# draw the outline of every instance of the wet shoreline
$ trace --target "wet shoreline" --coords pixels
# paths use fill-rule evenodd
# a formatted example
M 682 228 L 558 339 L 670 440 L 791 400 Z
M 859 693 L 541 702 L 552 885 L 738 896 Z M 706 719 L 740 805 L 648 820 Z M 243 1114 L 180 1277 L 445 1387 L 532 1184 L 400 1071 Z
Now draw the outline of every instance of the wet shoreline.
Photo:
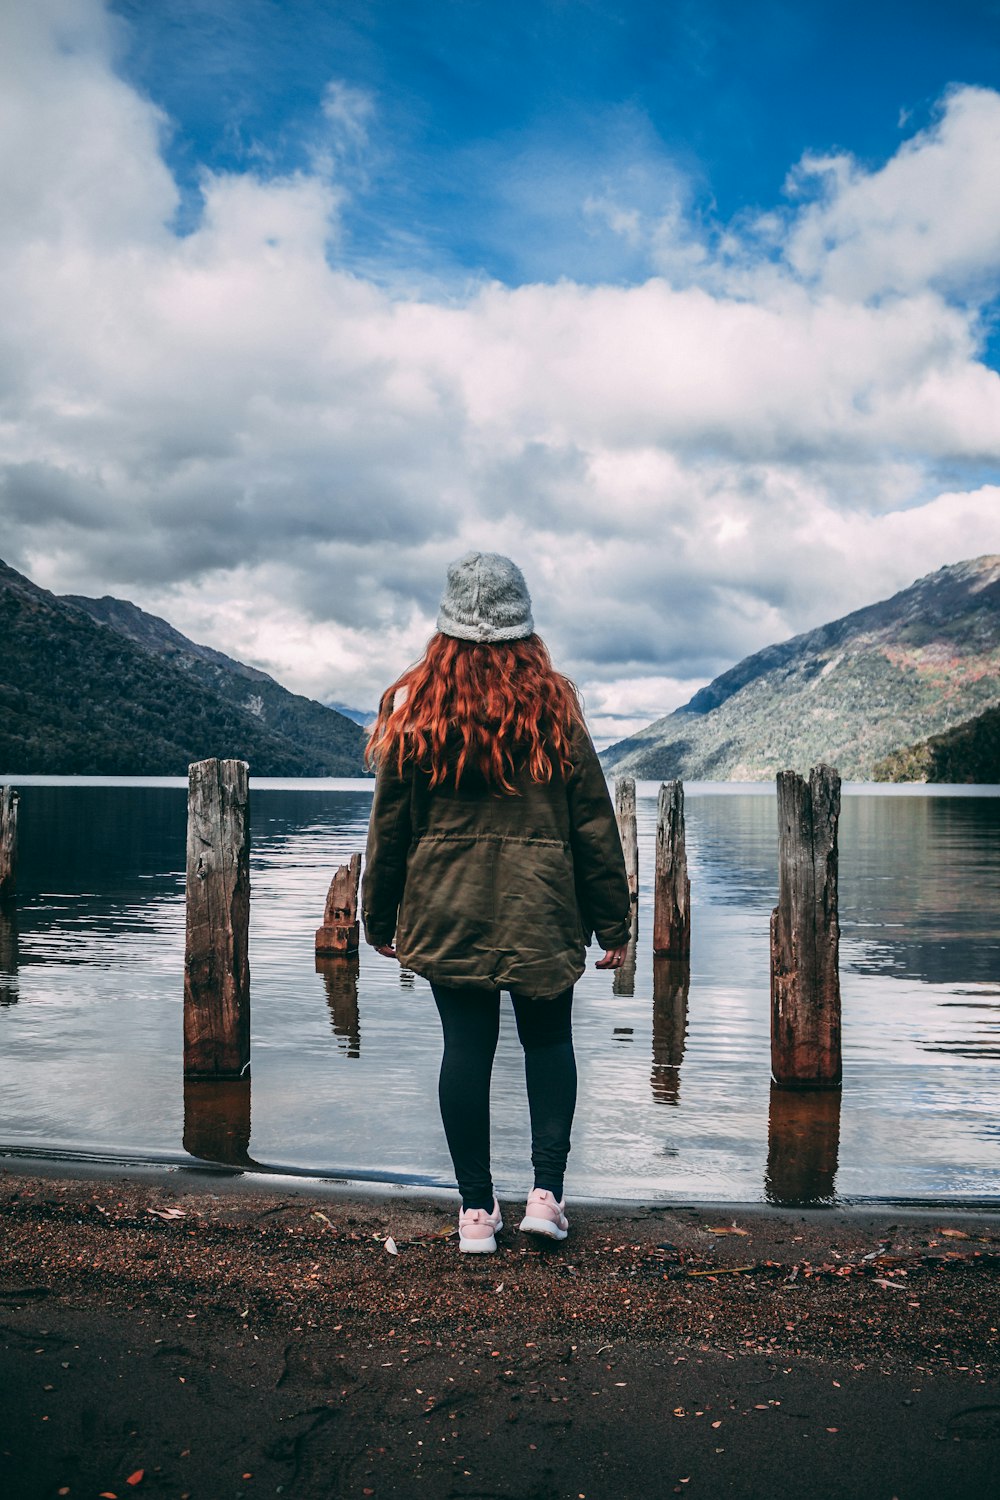
M 217 1193 L 301 1193 L 323 1198 L 378 1198 L 398 1196 L 404 1201 L 455 1201 L 455 1187 L 409 1176 L 334 1170 L 322 1173 L 289 1165 L 256 1163 L 249 1167 L 193 1158 L 187 1154 L 113 1153 L 63 1147 L 25 1147 L 0 1144 L 0 1172 L 44 1178 L 95 1180 L 122 1176 L 175 1190 L 210 1190 Z M 678 1211 L 690 1209 L 709 1214 L 736 1212 L 762 1216 L 800 1213 L 812 1215 L 909 1215 L 942 1214 L 1000 1218 L 1000 1198 L 906 1198 L 839 1198 L 819 1203 L 662 1196 L 610 1197 L 584 1193 L 571 1195 L 574 1202 L 585 1209 L 626 1212 L 649 1209 Z

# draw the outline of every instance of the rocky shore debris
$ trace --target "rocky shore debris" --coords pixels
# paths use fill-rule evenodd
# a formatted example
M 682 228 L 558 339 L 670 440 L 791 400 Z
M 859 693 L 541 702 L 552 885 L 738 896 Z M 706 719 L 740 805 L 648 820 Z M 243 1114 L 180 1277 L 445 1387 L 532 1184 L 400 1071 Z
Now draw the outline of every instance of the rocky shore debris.
M 875 1213 L 741 1211 L 734 1221 L 693 1207 L 575 1208 L 573 1237 L 560 1246 L 528 1246 L 508 1230 L 496 1254 L 470 1266 L 456 1251 L 453 1207 L 439 1201 L 180 1189 L 143 1181 L 42 1179 L 1 1172 L 0 1377 L 16 1397 L 0 1440 L 0 1487 L 24 1500 L 37 1495 L 217 1494 L 292 1493 L 299 1497 L 394 1493 L 525 1495 L 612 1500 L 654 1473 L 659 1494 L 683 1493 L 705 1480 L 721 1493 L 771 1496 L 779 1472 L 785 1496 L 865 1494 L 861 1479 L 846 1483 L 844 1464 L 891 1462 L 892 1493 L 981 1494 L 990 1462 L 984 1437 L 1000 1434 L 998 1299 L 1000 1216 L 908 1216 L 892 1223 Z M 51 1444 L 41 1449 L 31 1435 L 44 1425 Z M 505 1483 L 489 1486 L 499 1455 Z
M 970 1219 L 968 1229 L 924 1218 L 883 1225 L 876 1218 L 763 1214 L 724 1224 L 697 1209 L 577 1212 L 581 1229 L 562 1247 L 528 1245 L 508 1230 L 487 1267 L 470 1266 L 455 1254 L 453 1214 L 442 1205 L 372 1200 L 327 1200 L 321 1207 L 304 1195 L 278 1200 L 263 1194 L 182 1193 L 137 1182 L 77 1182 L 24 1178 L 0 1173 L 0 1212 L 5 1248 L 2 1301 L 74 1294 L 93 1300 L 127 1290 L 130 1301 L 163 1302 L 273 1323 L 292 1317 L 307 1326 L 379 1327 L 392 1308 L 436 1325 L 459 1316 L 462 1326 L 519 1324 L 529 1306 L 547 1330 L 585 1328 L 625 1335 L 725 1338 L 728 1349 L 784 1349 L 789 1357 L 832 1349 L 885 1363 L 915 1357 L 956 1368 L 994 1370 L 998 1346 L 995 1311 L 989 1300 L 1000 1265 L 1000 1221 Z M 907 1313 L 897 1328 L 891 1304 Z

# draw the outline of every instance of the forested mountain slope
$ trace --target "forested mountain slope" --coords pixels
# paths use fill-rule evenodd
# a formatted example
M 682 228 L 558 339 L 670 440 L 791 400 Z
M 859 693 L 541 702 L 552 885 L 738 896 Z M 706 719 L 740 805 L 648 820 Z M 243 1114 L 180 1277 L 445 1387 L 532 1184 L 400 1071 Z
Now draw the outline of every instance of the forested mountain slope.
M 606 750 L 601 758 L 609 771 L 641 777 L 722 780 L 766 780 L 785 767 L 803 771 L 822 760 L 837 767 L 846 779 L 869 780 L 887 756 L 962 724 L 1000 703 L 1000 556 L 991 555 L 942 568 L 892 597 L 744 659 L 694 696 L 687 705 Z
M 193 681 L 250 714 L 270 730 L 291 741 L 299 754 L 326 768 L 314 774 L 360 775 L 364 736 L 355 722 L 328 706 L 287 690 L 269 675 L 205 646 L 194 643 L 164 620 L 147 613 L 131 603 L 110 597 L 91 599 L 80 596 L 63 596 L 64 600 L 86 611 L 91 617 L 128 638 L 139 647 L 182 671 Z
M 214 755 L 246 759 L 256 775 L 359 775 L 364 732 L 331 710 L 296 699 L 264 675 L 219 657 L 214 666 L 199 653 L 218 656 L 174 633 L 174 658 L 101 620 L 78 602 L 59 598 L 0 561 L 0 774 L 184 774 L 190 761 Z M 233 677 L 274 707 L 269 716 L 237 700 Z M 186 661 L 189 656 L 219 673 L 214 686 Z M 296 718 L 283 699 L 307 705 Z M 147 615 L 151 627 L 171 628 Z M 330 726 L 325 740 L 318 726 Z M 310 735 L 299 724 L 316 726 Z

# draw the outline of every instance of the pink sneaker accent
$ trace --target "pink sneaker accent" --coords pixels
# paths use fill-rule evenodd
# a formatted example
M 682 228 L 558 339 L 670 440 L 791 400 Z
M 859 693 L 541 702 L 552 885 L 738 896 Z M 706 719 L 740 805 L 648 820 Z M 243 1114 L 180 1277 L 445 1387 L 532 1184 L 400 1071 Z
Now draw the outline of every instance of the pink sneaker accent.
M 537 1234 L 556 1240 L 562 1240 L 566 1238 L 569 1228 L 569 1222 L 564 1212 L 565 1200 L 558 1203 L 550 1191 L 536 1188 L 532 1190 L 527 1199 L 525 1215 L 519 1226 L 520 1232 Z
M 465 1253 L 494 1253 L 497 1248 L 495 1234 L 503 1228 L 500 1206 L 495 1198 L 491 1212 L 481 1209 L 460 1210 L 459 1218 L 459 1251 Z

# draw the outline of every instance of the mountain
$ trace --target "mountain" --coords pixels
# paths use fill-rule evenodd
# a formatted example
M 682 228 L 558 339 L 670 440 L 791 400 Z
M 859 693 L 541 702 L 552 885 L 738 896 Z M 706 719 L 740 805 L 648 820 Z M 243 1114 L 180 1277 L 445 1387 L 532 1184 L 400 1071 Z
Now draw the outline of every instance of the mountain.
M 58 598 L 0 561 L 0 774 L 184 774 L 190 761 L 214 755 L 247 759 L 255 775 L 359 775 L 365 735 L 360 728 L 328 708 L 287 692 L 265 674 L 187 640 L 166 623 L 122 601 Z
M 367 729 L 375 722 L 377 715 L 377 709 L 361 710 L 338 701 L 330 701 L 326 706 L 335 710 L 350 720 Z
M 973 719 L 915 745 L 894 752 L 875 765 L 872 778 L 879 781 L 918 781 L 960 783 L 1000 784 L 1000 706 L 985 711 Z
M 327 769 L 306 773 L 320 775 L 355 775 L 361 773 L 361 754 L 366 736 L 358 734 L 358 724 L 333 708 L 288 691 L 263 671 L 244 664 L 213 649 L 192 642 L 163 619 L 149 614 L 131 603 L 106 596 L 98 600 L 68 594 L 62 600 L 87 612 L 92 618 L 129 639 L 140 648 L 185 673 L 193 681 L 252 716 L 263 726 L 291 742 L 298 754 Z
M 763 780 L 788 767 L 803 772 L 822 760 L 837 767 L 846 780 L 871 780 L 877 765 L 898 750 L 947 731 L 1000 703 L 1000 556 L 991 555 L 941 568 L 891 598 L 749 656 L 694 695 L 688 704 L 602 752 L 607 770 L 647 778 L 677 777 L 695 780 Z

